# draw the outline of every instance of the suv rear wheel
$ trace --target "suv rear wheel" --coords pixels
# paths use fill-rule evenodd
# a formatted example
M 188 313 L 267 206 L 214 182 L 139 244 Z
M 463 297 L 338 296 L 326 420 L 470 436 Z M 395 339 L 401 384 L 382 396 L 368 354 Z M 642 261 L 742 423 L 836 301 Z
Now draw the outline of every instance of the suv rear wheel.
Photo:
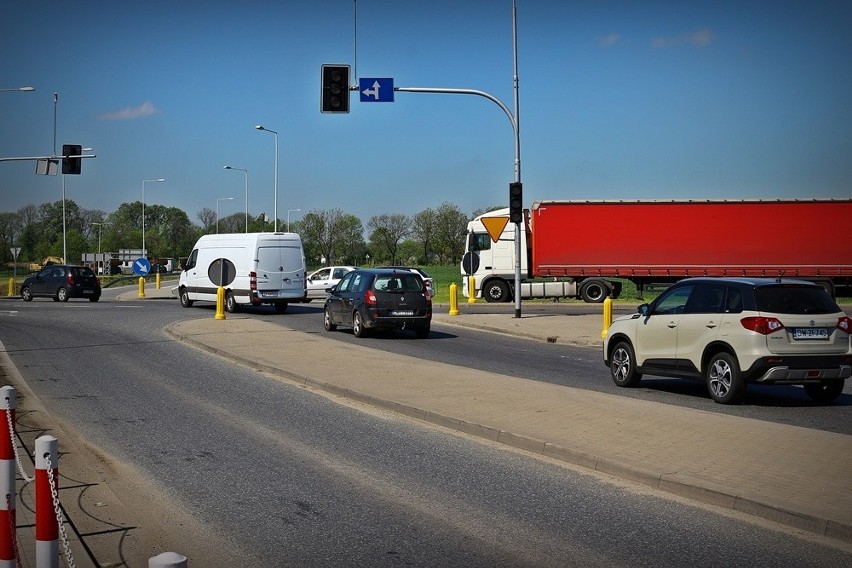
M 705 370 L 706 380 L 709 392 L 714 401 L 721 404 L 734 404 L 740 401 L 745 392 L 745 384 L 741 376 L 738 364 L 735 358 L 728 353 L 722 352 L 712 356 L 709 361 Z

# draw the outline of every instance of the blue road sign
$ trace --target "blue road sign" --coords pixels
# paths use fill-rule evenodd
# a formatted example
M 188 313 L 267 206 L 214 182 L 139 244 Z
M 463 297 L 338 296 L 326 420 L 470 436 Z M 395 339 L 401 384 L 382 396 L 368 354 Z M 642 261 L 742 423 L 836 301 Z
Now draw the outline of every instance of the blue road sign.
M 394 97 L 393 78 L 359 78 L 360 102 L 394 102 Z
M 133 266 L 133 272 L 138 275 L 143 276 L 147 275 L 151 269 L 151 264 L 146 258 L 140 257 L 134 261 Z

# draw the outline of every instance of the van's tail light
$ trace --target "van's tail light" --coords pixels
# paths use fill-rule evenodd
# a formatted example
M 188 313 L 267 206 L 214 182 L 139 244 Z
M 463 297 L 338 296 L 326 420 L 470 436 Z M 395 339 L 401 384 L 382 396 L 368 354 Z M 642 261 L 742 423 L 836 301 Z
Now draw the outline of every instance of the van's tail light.
M 836 326 L 838 330 L 844 331 L 843 332 L 852 334 L 852 318 L 846 316 L 843 317 L 839 318 L 838 322 Z
M 367 289 L 364 296 L 365 304 L 369 307 L 375 307 L 377 304 L 377 298 L 375 294 L 371 289 Z
M 745 329 L 764 335 L 768 335 L 777 331 L 784 329 L 784 326 L 778 318 L 757 316 L 742 318 L 741 323 Z
M 249 274 L 249 283 L 250 293 L 249 295 L 250 301 L 253 305 L 257 305 L 261 303 L 257 293 L 257 276 L 256 272 L 252 271 Z

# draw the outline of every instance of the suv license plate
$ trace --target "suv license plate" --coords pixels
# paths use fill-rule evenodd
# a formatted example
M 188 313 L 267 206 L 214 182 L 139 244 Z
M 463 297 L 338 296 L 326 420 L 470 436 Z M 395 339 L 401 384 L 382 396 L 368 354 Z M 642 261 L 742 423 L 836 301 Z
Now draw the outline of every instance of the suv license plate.
M 792 328 L 793 340 L 811 340 L 828 339 L 828 328 Z
M 393 310 L 392 312 L 391 310 L 391 315 L 396 316 L 413 316 L 415 311 L 411 310 Z

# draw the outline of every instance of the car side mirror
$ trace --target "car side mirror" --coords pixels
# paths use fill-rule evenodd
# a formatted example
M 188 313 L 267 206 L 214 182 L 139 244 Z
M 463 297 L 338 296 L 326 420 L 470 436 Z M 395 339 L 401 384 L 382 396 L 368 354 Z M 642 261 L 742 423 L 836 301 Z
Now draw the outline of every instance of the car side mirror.
M 638 313 L 645 317 L 647 317 L 650 313 L 650 306 L 648 303 L 644 303 L 640 305 L 639 305 L 637 309 Z

